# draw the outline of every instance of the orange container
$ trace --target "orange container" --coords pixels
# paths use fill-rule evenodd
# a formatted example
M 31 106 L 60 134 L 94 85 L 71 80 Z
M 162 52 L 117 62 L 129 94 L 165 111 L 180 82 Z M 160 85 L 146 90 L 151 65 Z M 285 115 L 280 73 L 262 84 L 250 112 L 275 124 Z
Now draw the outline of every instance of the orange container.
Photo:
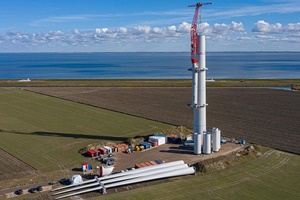
M 152 165 L 156 165 L 158 164 L 154 161 L 149 161 Z

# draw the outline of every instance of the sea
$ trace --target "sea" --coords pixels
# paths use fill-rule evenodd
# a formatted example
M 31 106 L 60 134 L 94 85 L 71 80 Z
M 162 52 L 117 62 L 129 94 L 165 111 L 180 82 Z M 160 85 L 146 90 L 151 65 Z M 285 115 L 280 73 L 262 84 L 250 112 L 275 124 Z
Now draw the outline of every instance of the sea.
M 141 53 L 0 53 L 0 79 L 97 79 L 190 79 L 192 75 L 188 69 L 191 68 L 190 53 L 186 52 L 166 52 L 148 53 Z M 300 52 L 206 52 L 206 56 L 207 78 L 212 79 L 230 78 L 239 79 L 272 79 L 283 78 L 292 79 L 300 78 Z

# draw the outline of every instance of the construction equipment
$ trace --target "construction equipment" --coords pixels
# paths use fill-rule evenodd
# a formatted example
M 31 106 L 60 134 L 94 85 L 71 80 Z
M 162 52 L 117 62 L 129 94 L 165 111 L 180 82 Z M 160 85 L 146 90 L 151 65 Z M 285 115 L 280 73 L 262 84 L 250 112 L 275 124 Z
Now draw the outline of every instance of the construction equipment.
M 205 5 L 213 4 L 210 2 L 206 2 L 208 3 L 198 3 L 194 5 L 190 5 L 187 7 L 196 7 L 193 20 L 191 27 L 191 32 L 190 30 L 191 38 L 191 59 L 192 63 L 197 63 L 196 55 L 198 52 L 198 39 L 197 28 L 198 18 L 199 8 Z M 202 19 L 202 16 L 201 17 Z

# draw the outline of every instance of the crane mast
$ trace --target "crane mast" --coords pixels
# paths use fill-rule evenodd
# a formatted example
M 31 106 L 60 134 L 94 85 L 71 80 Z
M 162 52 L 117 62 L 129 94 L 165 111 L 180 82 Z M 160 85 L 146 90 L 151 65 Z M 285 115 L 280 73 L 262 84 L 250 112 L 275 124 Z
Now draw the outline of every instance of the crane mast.
M 190 5 L 187 7 L 196 7 L 190 32 L 191 38 L 191 59 L 192 63 L 196 63 L 197 62 L 196 55 L 198 52 L 198 37 L 197 28 L 198 18 L 199 8 L 205 5 L 213 4 L 210 2 L 206 3 L 198 3 L 194 5 Z

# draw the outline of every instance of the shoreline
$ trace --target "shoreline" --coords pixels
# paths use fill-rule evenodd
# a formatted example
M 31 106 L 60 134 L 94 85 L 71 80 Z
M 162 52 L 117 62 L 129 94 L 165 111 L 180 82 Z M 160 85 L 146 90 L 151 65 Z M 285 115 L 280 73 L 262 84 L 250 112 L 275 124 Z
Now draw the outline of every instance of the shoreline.
M 33 79 L 29 81 L 21 81 L 18 79 L 0 79 L 0 87 L 191 87 L 192 83 L 191 79 Z M 241 88 L 248 87 L 289 87 L 292 89 L 300 90 L 300 79 L 214 79 L 214 81 L 208 80 L 206 83 L 207 87 L 243 87 Z

